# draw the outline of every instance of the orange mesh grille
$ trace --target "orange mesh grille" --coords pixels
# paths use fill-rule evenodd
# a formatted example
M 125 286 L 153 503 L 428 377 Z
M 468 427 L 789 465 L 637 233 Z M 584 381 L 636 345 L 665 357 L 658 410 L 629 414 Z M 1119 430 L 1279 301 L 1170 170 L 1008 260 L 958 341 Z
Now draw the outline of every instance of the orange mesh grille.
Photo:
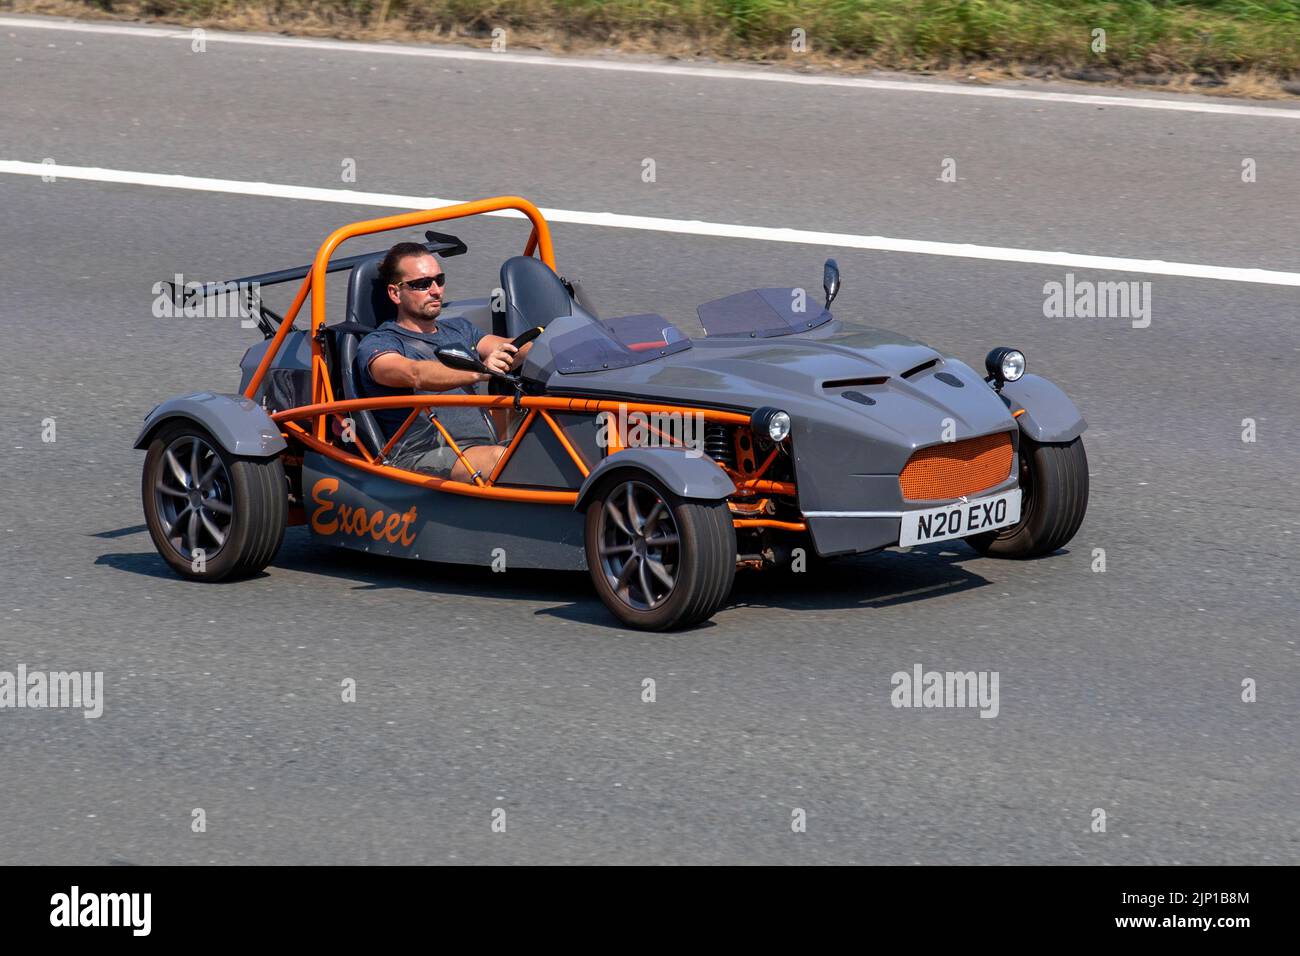
M 900 484 L 904 498 L 910 500 L 948 499 L 979 492 L 1005 480 L 1011 472 L 1013 450 L 1010 432 L 1003 432 L 920 449 L 914 453 L 900 474 Z

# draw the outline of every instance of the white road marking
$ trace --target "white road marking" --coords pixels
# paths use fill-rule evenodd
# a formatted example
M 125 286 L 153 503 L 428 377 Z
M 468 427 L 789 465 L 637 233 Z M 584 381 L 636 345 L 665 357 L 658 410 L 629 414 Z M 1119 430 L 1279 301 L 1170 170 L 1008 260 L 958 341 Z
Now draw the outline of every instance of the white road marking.
M 728 239 L 740 239 L 976 259 L 1061 267 L 1300 287 L 1300 273 L 1037 250 L 790 229 L 547 208 L 540 209 L 548 222 L 650 231 Z M 0 173 L 188 190 L 282 199 L 293 199 L 410 210 L 438 208 L 456 204 L 464 200 L 230 180 L 7 160 L 0 160 Z M 522 214 L 508 209 L 486 215 L 522 218 Z
M 740 67 L 720 68 L 502 52 L 257 35 L 204 30 L 207 43 L 289 48 L 317 51 L 357 53 L 467 61 L 489 61 L 493 63 L 769 83 L 835 87 L 892 92 L 952 95 L 1084 105 L 1095 107 L 1109 106 L 1275 119 L 1300 120 L 1300 109 L 1198 101 L 1179 98 L 1165 99 L 1027 90 L 1021 89 L 827 75 L 807 75 Z M 59 20 L 0 17 L 0 27 L 14 29 L 39 29 L 191 42 L 191 30 Z

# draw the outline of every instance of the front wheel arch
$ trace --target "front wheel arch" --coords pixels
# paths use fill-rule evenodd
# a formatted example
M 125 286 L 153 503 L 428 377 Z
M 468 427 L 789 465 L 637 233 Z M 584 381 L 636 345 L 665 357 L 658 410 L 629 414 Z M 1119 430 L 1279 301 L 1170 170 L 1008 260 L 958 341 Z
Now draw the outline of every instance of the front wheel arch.
M 625 470 L 647 473 L 676 495 L 685 499 L 724 500 L 736 492 L 735 484 L 713 460 L 703 455 L 693 456 L 680 449 L 666 448 L 637 448 L 633 447 L 611 454 L 601 461 L 584 480 L 575 503 L 575 510 L 585 510 L 595 490 L 612 475 Z
M 1022 512 L 1020 521 L 1012 526 L 971 536 L 965 539 L 975 550 L 987 556 L 1014 559 L 1034 558 L 1054 552 L 1069 542 L 1078 530 L 1086 513 L 1089 495 L 1088 463 L 1081 436 L 1066 442 L 1041 443 L 1022 435 L 1018 456 L 1022 493 Z
M 633 468 L 620 468 L 607 474 L 592 490 L 585 510 L 584 543 L 588 567 L 599 598 L 622 624 L 639 629 L 659 631 L 689 627 L 707 620 L 724 604 L 734 581 L 736 557 L 736 533 L 726 501 L 687 499 L 676 494 L 649 472 Z

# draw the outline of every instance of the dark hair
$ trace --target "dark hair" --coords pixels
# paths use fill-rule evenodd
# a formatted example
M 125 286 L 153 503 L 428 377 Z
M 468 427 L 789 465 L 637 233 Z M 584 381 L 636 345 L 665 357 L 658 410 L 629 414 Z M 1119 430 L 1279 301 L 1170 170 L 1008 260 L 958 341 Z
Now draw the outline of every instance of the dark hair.
M 424 245 L 416 242 L 400 242 L 391 247 L 385 256 L 378 269 L 379 275 L 385 285 L 394 284 L 399 280 L 399 266 L 402 260 L 409 257 L 432 255 Z

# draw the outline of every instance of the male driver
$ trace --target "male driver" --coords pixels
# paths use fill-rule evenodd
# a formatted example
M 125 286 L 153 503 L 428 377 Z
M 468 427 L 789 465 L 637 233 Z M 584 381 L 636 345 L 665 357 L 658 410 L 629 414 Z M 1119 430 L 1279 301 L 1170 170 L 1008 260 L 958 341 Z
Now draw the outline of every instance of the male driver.
M 503 337 L 486 334 L 465 318 L 452 317 L 439 321 L 446 278 L 438 258 L 416 242 L 394 244 L 379 267 L 379 275 L 398 311 L 396 320 L 383 323 L 361 341 L 355 363 L 362 397 L 440 393 L 455 389 L 468 390 L 491 376 L 484 373 L 453 369 L 436 359 L 435 349 L 453 346 L 479 355 L 487 367 L 501 373 L 514 369 L 532 345 L 519 350 Z M 472 481 L 474 474 L 489 474 L 505 451 L 482 407 L 450 406 L 432 410 L 472 466 L 468 471 L 431 423 L 418 418 L 394 450 L 393 465 L 407 469 L 428 472 L 459 481 Z M 411 410 L 402 408 L 378 409 L 372 413 L 387 439 L 399 429 Z

